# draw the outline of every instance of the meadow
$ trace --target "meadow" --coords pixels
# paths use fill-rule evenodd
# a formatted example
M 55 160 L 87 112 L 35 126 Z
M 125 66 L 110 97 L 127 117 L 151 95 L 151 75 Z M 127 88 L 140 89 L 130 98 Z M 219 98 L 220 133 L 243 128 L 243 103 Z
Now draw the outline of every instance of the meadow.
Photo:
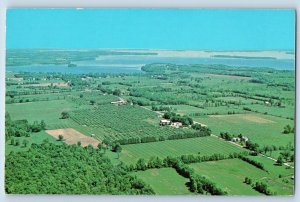
M 227 143 L 226 142 L 215 137 L 201 137 L 199 138 L 193 138 L 178 140 L 172 140 L 160 142 L 146 143 L 142 144 L 126 145 L 123 146 L 123 150 L 120 156 L 120 160 L 126 163 L 135 163 L 140 158 L 147 160 L 154 156 L 160 157 L 162 159 L 168 156 L 179 157 L 177 156 L 193 154 L 202 156 L 206 155 L 217 154 L 222 154 L 227 155 L 233 153 L 238 153 L 242 152 L 246 150 Z
M 186 185 L 185 185 L 188 181 L 187 179 L 179 175 L 178 174 L 174 169 L 170 168 L 162 168 L 160 169 L 152 169 L 145 171 L 141 171 L 134 173 L 139 179 L 141 179 L 151 186 L 156 194 L 163 195 L 190 195 L 191 193 L 188 189 Z
M 285 118 L 276 117 L 268 115 L 253 113 L 248 113 L 246 114 L 222 115 L 212 115 L 205 117 L 198 118 L 194 118 L 194 120 L 209 126 L 212 130 L 213 134 L 218 135 L 222 132 L 228 132 L 237 135 L 241 134 L 251 139 L 252 141 L 257 143 L 262 146 L 267 145 L 285 146 L 290 143 L 293 143 L 294 139 L 294 134 L 283 134 L 284 125 L 285 126 L 289 124 L 293 125 L 294 122 Z

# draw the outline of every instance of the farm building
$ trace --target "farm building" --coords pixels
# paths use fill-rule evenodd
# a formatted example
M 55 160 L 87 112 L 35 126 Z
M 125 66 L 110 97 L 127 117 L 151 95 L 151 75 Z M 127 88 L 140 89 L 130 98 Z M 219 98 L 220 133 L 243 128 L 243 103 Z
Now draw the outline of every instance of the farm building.
M 123 105 L 127 103 L 126 100 L 122 99 L 119 99 L 121 100 L 111 102 L 111 104 L 118 105 Z
M 170 125 L 171 123 L 171 121 L 170 120 L 162 119 L 161 121 L 160 119 L 160 124 L 161 126 Z
M 241 140 L 245 141 L 246 143 L 249 139 L 249 138 L 245 136 L 242 136 Z
M 232 141 L 235 142 L 240 142 L 242 140 L 239 138 L 234 137 L 233 139 L 232 137 Z
M 175 122 L 171 123 L 171 126 L 175 128 L 177 128 L 182 127 L 182 123 L 180 122 Z

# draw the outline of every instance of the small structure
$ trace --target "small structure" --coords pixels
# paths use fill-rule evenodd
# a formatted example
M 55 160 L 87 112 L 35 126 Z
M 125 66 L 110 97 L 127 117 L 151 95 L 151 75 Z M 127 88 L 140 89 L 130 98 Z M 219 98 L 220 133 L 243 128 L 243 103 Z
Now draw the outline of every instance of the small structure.
M 271 104 L 269 101 L 265 101 L 264 104 L 268 106 L 272 105 Z
M 91 134 L 91 137 L 95 137 L 95 134 Z
M 161 121 L 160 119 L 160 124 L 161 126 L 170 125 L 171 123 L 171 121 L 166 119 L 162 119 Z
M 232 141 L 235 142 L 240 142 L 242 140 L 240 139 L 241 138 L 236 137 L 232 138 Z
M 110 103 L 116 105 L 117 105 L 117 106 L 126 104 L 127 103 L 126 100 L 122 99 L 117 100 L 119 101 L 114 101 Z
M 245 142 L 249 141 L 249 138 L 245 136 L 242 136 L 241 140 Z
M 180 122 L 172 122 L 171 125 L 172 127 L 177 128 L 182 127 L 182 123 Z

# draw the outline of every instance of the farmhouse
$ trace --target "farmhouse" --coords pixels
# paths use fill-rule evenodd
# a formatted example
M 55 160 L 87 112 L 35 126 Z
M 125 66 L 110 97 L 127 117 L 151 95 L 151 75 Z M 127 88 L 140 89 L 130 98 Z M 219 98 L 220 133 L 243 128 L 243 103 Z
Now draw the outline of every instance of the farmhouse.
M 175 128 L 177 128 L 182 127 L 182 123 L 180 122 L 175 122 L 171 123 L 171 126 Z
M 171 123 L 171 121 L 170 120 L 162 119 L 161 121 L 160 119 L 160 124 L 161 126 L 170 125 Z

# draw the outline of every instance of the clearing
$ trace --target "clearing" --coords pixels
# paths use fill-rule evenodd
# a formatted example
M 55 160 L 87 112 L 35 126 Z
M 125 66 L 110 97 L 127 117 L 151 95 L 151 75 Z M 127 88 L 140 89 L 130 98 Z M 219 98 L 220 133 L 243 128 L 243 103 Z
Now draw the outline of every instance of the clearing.
M 71 128 L 65 128 L 65 129 L 47 130 L 46 131 L 48 134 L 58 139 L 59 135 L 63 135 L 64 139 L 64 142 L 68 144 L 77 144 L 77 142 L 81 142 L 81 146 L 85 147 L 86 146 L 91 145 L 96 148 L 100 142 L 100 141 L 97 140 L 91 137 L 89 137 Z

